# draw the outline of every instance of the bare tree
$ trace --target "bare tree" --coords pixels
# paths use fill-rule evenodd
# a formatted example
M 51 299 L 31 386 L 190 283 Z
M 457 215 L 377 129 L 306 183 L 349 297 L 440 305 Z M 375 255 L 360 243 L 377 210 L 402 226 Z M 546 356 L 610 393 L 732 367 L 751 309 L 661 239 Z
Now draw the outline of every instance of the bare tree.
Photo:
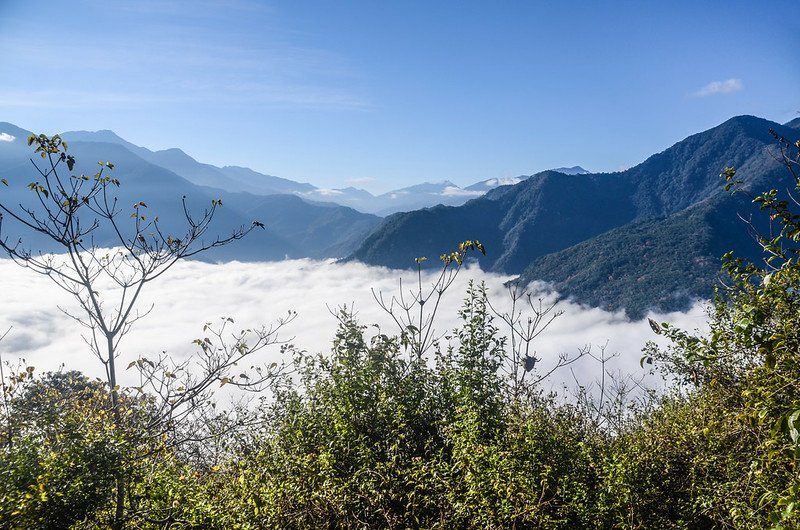
M 128 368 L 137 368 L 139 375 L 139 384 L 130 390 L 144 396 L 149 396 L 153 401 L 153 408 L 146 411 L 144 431 L 147 437 L 165 439 L 168 446 L 181 447 L 188 443 L 196 445 L 221 434 L 214 431 L 216 403 L 211 399 L 211 386 L 218 382 L 220 388 L 227 385 L 238 389 L 257 393 L 267 388 L 284 369 L 284 365 L 274 362 L 264 365 L 239 366 L 256 352 L 277 343 L 290 348 L 287 342 L 279 339 L 278 331 L 297 316 L 295 312 L 289 311 L 285 317 L 278 319 L 272 326 L 230 332 L 228 328 L 234 325 L 234 319 L 224 317 L 217 327 L 207 322 L 203 327 L 204 337 L 195 339 L 193 343 L 199 347 L 199 354 L 178 362 L 163 352 L 154 360 L 141 356 L 129 363 Z M 225 434 L 230 435 L 232 430 L 241 426 L 227 422 L 228 427 Z M 203 451 L 196 448 L 193 452 Z
M 5 424 L 10 416 L 10 409 L 8 399 L 8 389 L 6 383 L 6 377 L 4 372 L 2 355 L 0 355 L 0 393 L 2 393 L 3 407 L 3 412 L 1 416 L 4 420 L 0 425 Z M 0 337 L 0 341 L 1 343 L 11 331 L 12 327 L 9 327 Z M 7 434 L 6 432 L 5 434 L 10 441 L 12 434 L 9 427 Z M 4 436 L 0 436 L 1 441 Z
M 215 200 L 197 216 L 190 212 L 184 196 L 182 213 L 186 223 L 185 231 L 178 237 L 165 232 L 157 217 L 146 216 L 147 206 L 143 201 L 135 203 L 131 212 L 124 212 L 115 194 L 121 181 L 111 176 L 114 164 L 99 161 L 99 170 L 92 176 L 72 174 L 76 159 L 67 152 L 68 146 L 59 136 L 31 135 L 27 142 L 43 160 L 39 163 L 30 159 L 41 179 L 27 185 L 35 197 L 35 207 L 13 206 L 0 199 L 0 246 L 17 264 L 48 277 L 59 287 L 73 296 L 80 306 L 80 312 L 63 311 L 86 328 L 85 341 L 104 366 L 109 390 L 113 422 L 121 426 L 120 394 L 116 361 L 121 340 L 135 322 L 152 310 L 138 311 L 137 305 L 144 286 L 160 277 L 179 261 L 243 238 L 256 227 L 263 228 L 261 223 L 238 227 L 225 237 L 208 236 L 209 228 L 221 201 Z M 168 387 L 164 396 L 166 408 L 159 411 L 156 422 L 173 422 L 181 417 L 177 412 L 196 402 L 214 380 L 223 380 L 233 364 L 252 352 L 276 341 L 276 327 L 255 331 L 256 342 L 248 346 L 243 335 L 234 339 L 232 347 L 223 346 L 221 351 L 204 342 L 200 344 L 206 359 L 203 374 L 197 379 L 187 378 L 179 391 Z M 35 252 L 21 240 L 11 241 L 3 232 L 4 215 L 13 219 L 26 230 L 44 237 L 62 251 L 58 254 Z M 117 477 L 114 528 L 122 528 L 125 520 L 125 478 L 120 467 Z M 173 379 L 166 368 L 163 359 L 146 375 L 149 381 Z M 102 237 L 114 240 L 112 249 L 103 248 L 97 243 Z M 0 183 L 8 187 L 7 179 L 0 179 Z
M 441 255 L 442 268 L 428 289 L 422 285 L 422 263 L 428 259 L 421 256 L 415 259 L 417 266 L 417 284 L 414 289 L 405 290 L 401 278 L 399 282 L 398 294 L 387 298 L 380 292 L 372 290 L 373 296 L 378 304 L 393 320 L 400 330 L 402 343 L 420 358 L 438 339 L 434 325 L 434 321 L 443 295 L 455 280 L 463 266 L 466 256 L 473 250 L 485 255 L 485 247 L 477 240 L 466 240 L 458 245 L 458 249 L 451 253 Z
M 564 311 L 555 309 L 555 303 L 547 304 L 540 298 L 534 299 L 532 293 L 521 286 L 518 281 L 510 281 L 506 285 L 511 302 L 510 310 L 504 313 L 488 303 L 490 310 L 507 325 L 511 346 L 510 350 L 505 352 L 501 368 L 509 384 L 512 396 L 519 400 L 525 391 L 533 389 L 542 381 L 558 370 L 574 363 L 587 354 L 582 348 L 574 354 L 562 353 L 543 372 L 537 364 L 540 360 L 532 348 L 534 340 Z M 442 263 L 441 271 L 433 277 L 429 287 L 425 287 L 422 275 L 422 264 L 427 257 L 416 258 L 417 270 L 416 284 L 411 289 L 405 288 L 401 278 L 397 294 L 386 298 L 382 292 L 372 291 L 376 302 L 394 321 L 401 333 L 401 342 L 420 358 L 439 340 L 434 323 L 443 296 L 457 278 L 469 253 L 477 251 L 485 255 L 485 247 L 477 240 L 467 240 L 459 244 L 456 251 L 439 256 Z

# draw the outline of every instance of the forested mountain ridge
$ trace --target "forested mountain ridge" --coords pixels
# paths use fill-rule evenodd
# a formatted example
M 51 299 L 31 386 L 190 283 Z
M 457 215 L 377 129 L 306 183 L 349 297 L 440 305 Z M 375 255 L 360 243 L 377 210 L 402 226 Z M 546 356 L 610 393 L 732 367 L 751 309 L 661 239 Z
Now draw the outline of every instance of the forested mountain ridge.
M 694 298 L 709 296 L 719 267 L 719 256 L 729 249 L 750 256 L 757 250 L 738 214 L 748 216 L 753 210 L 746 200 L 728 200 L 720 174 L 728 165 L 737 167 L 746 187 L 756 191 L 785 179 L 785 172 L 776 157 L 777 145 L 769 129 L 788 138 L 800 137 L 796 129 L 752 116 L 739 116 L 711 129 L 689 137 L 628 170 L 616 173 L 568 175 L 552 172 L 539 173 L 515 185 L 497 188 L 459 207 L 438 207 L 388 217 L 349 258 L 372 264 L 403 268 L 412 267 L 416 256 L 437 256 L 452 245 L 452 241 L 479 239 L 488 249 L 487 256 L 479 258 L 484 269 L 521 275 L 524 282 L 540 279 L 551 281 L 562 294 L 611 309 L 623 309 L 640 316 L 648 308 L 666 310 L 685 309 Z M 641 247 L 647 248 L 646 259 L 639 260 L 634 252 Z M 612 265 L 624 259 L 624 268 Z M 652 275 L 659 281 L 643 281 Z M 658 276 L 660 269 L 672 272 Z
M 490 250 L 480 261 L 485 270 L 521 275 L 522 281 L 548 280 L 562 295 L 608 309 L 624 309 L 638 317 L 648 309 L 686 309 L 693 299 L 711 295 L 721 254 L 730 249 L 749 257 L 758 249 L 738 216 L 748 217 L 753 210 L 746 200 L 728 200 L 719 174 L 725 166 L 736 166 L 748 189 L 757 191 L 780 182 L 785 176 L 776 158 L 776 145 L 770 129 L 789 139 L 800 137 L 797 120 L 782 125 L 752 116 L 739 116 L 681 141 L 627 170 L 614 173 L 588 173 L 578 167 L 511 179 L 486 181 L 487 192 L 461 206 L 440 206 L 392 215 L 384 219 L 330 203 L 308 201 L 301 198 L 314 187 L 232 166 L 221 168 L 198 162 L 177 148 L 154 152 L 127 142 L 110 131 L 67 133 L 71 150 L 78 158 L 77 170 L 93 174 L 96 160 L 114 161 L 121 181 L 120 204 L 133 204 L 143 199 L 164 224 L 176 226 L 183 194 L 193 208 L 201 208 L 215 198 L 224 200 L 216 223 L 220 234 L 258 219 L 269 228 L 250 235 L 247 242 L 215 250 L 207 259 L 271 260 L 306 257 L 317 258 L 343 257 L 396 268 L 413 267 L 416 256 L 436 257 L 464 239 L 478 239 Z M 3 190 L 5 200 L 16 206 L 31 198 L 25 186 L 37 177 L 29 161 L 30 151 L 24 140 L 30 132 L 10 124 L 0 122 L 0 132 L 19 140 L 0 142 L 0 172 L 15 185 Z M 419 192 L 435 195 L 454 187 L 448 182 L 408 187 L 410 198 Z M 268 195 L 240 191 L 246 183 L 260 181 Z M 48 250 L 47 242 L 29 239 L 34 249 Z M 6 221 L 5 235 L 13 235 L 13 223 Z M 279 188 L 292 194 L 273 193 Z M 183 177 L 192 174 L 195 183 Z
M 219 167 L 199 162 L 177 147 L 155 151 L 139 146 L 125 140 L 109 130 L 91 131 L 69 131 L 60 135 L 69 142 L 98 142 L 113 143 L 121 145 L 144 160 L 169 170 L 195 184 L 230 191 L 246 191 L 265 194 L 298 193 L 315 189 L 311 185 L 260 173 L 247 168 L 232 166 Z
M 734 248 L 737 256 L 754 261 L 758 260 L 760 248 L 742 220 L 730 213 L 756 211 L 744 195 L 733 196 L 718 194 L 668 217 L 635 221 L 560 251 L 535 259 L 520 276 L 520 283 L 525 284 L 538 280 L 547 282 L 562 295 L 591 306 L 613 311 L 624 309 L 631 318 L 642 318 L 650 308 L 665 311 L 686 309 L 697 299 L 711 299 L 716 282 L 724 278 L 721 269 L 721 256 Z
M 764 119 L 751 116 L 739 116 L 730 119 L 718 126 L 706 131 L 692 135 L 662 152 L 650 157 L 642 163 L 620 174 L 629 184 L 633 190 L 632 198 L 637 210 L 637 220 L 670 215 L 712 196 L 724 192 L 720 175 L 724 167 L 737 167 L 749 187 L 764 186 L 766 182 L 786 177 L 777 160 L 777 144 L 770 132 L 770 128 L 789 138 L 798 134 L 790 128 Z
M 474 197 L 479 196 L 488 190 L 504 184 L 508 179 L 491 178 L 474 184 L 463 189 L 450 181 L 426 182 L 375 195 L 363 189 L 351 187 L 330 189 L 320 188 L 306 182 L 301 182 L 262 173 L 246 167 L 234 166 L 219 167 L 197 161 L 178 147 L 155 151 L 133 144 L 109 130 L 93 131 L 69 131 L 60 135 L 68 142 L 97 142 L 121 145 L 144 160 L 169 170 L 197 185 L 232 192 L 243 192 L 261 195 L 288 194 L 296 195 L 312 203 L 331 203 L 352 208 L 360 212 L 384 216 L 400 211 L 411 211 L 436 204 L 459 205 Z M 558 168 L 567 174 L 586 172 L 582 167 Z M 524 176 L 512 180 L 519 180 L 528 177 Z
M 576 243 L 619 225 L 632 216 L 630 202 L 617 190 L 619 182 L 602 175 L 578 175 L 570 176 L 554 172 L 542 172 L 514 186 L 504 186 L 491 191 L 486 196 L 472 200 L 460 207 L 439 206 L 390 216 L 369 236 L 351 258 L 371 264 L 400 268 L 409 268 L 416 256 L 434 257 L 449 249 L 455 240 L 478 239 L 493 250 L 480 260 L 485 269 L 504 271 L 519 271 L 535 257 L 559 250 L 566 244 Z M 569 223 L 578 220 L 588 212 L 597 214 L 597 221 L 590 224 Z M 594 199 L 599 197 L 618 207 L 613 210 L 601 208 L 602 204 Z M 559 239 L 553 239 L 550 230 L 559 231 Z M 566 191 L 574 196 L 571 200 Z
M 118 203 L 127 216 L 127 209 L 142 200 L 147 206 L 148 218 L 158 216 L 160 224 L 168 233 L 177 235 L 186 228 L 181 201 L 185 197 L 190 210 L 196 214 L 209 207 L 214 199 L 221 199 L 223 206 L 217 210 L 212 233 L 223 237 L 240 226 L 250 226 L 254 220 L 264 223 L 268 229 L 252 231 L 245 242 L 215 249 L 204 255 L 204 259 L 221 260 L 274 261 L 289 258 L 333 258 L 345 256 L 378 224 L 380 218 L 342 206 L 311 204 L 293 195 L 260 196 L 241 192 L 232 192 L 197 185 L 168 169 L 138 156 L 142 152 L 154 153 L 125 142 L 109 131 L 89 134 L 89 138 L 111 141 L 87 141 L 75 139 L 69 143 L 69 151 L 77 160 L 74 171 L 68 171 L 66 165 L 61 165 L 62 174 L 93 174 L 99 169 L 96 163 L 101 160 L 115 163 L 114 176 L 120 180 L 117 197 Z M 14 141 L 0 142 L 0 173 L 10 184 L 2 190 L 0 201 L 13 209 L 19 205 L 34 207 L 35 196 L 27 188 L 28 183 L 42 179 L 30 162 L 32 151 L 25 141 L 31 133 L 10 124 L 0 123 L 0 131 L 14 137 Z M 49 241 L 19 228 L 7 215 L 3 228 L 3 236 L 13 240 L 24 235 L 23 241 L 34 252 L 56 250 Z M 101 246 L 116 240 L 113 235 L 99 231 L 94 234 L 95 243 Z M 176 160 L 186 160 L 178 153 Z

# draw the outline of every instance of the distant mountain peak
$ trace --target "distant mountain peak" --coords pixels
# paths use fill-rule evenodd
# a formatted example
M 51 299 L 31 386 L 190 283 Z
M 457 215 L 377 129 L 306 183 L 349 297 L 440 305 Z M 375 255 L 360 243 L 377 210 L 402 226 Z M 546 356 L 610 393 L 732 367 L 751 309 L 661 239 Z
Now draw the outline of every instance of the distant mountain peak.
M 561 167 L 550 170 L 553 171 L 569 175 L 589 174 L 591 172 L 578 165 L 570 167 Z
M 61 134 L 64 137 L 71 136 L 81 141 L 89 141 L 115 143 L 128 143 L 113 131 L 108 129 L 102 129 L 95 131 L 80 130 L 74 131 L 68 131 Z
M 708 130 L 721 129 L 732 126 L 740 127 L 746 129 L 751 129 L 756 128 L 760 131 L 766 127 L 767 129 L 774 123 L 764 118 L 751 115 L 737 115 L 727 120 L 718 126 Z
M 789 127 L 795 129 L 800 129 L 800 117 L 798 117 L 785 123 L 784 126 Z
M 195 159 L 179 148 L 169 148 L 164 150 L 155 151 L 154 154 L 159 157 L 169 157 L 173 159 L 179 159 L 193 162 L 198 163 Z
M 411 193 L 424 193 L 441 194 L 445 189 L 452 188 L 458 188 L 455 184 L 447 180 L 445 180 L 438 182 L 426 182 L 391 191 L 384 195 Z

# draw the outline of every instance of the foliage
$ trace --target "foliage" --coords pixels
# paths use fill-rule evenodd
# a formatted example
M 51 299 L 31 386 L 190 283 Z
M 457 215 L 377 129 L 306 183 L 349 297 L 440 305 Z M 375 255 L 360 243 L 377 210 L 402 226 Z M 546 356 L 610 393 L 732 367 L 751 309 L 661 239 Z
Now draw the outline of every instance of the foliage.
M 709 336 L 699 337 L 664 326 L 675 347 L 670 351 L 650 351 L 655 359 L 666 361 L 669 370 L 694 387 L 699 396 L 718 395 L 724 400 L 714 421 L 706 420 L 703 430 L 717 443 L 734 436 L 739 440 L 738 447 L 715 449 L 739 461 L 741 472 L 733 476 L 726 476 L 721 485 L 729 500 L 727 513 L 718 515 L 717 521 L 723 521 L 735 528 L 800 528 L 800 517 L 794 509 L 800 501 L 800 483 L 797 473 L 800 468 L 800 393 L 798 355 L 800 351 L 800 265 L 798 258 L 800 235 L 800 216 L 791 211 L 791 204 L 798 205 L 791 192 L 781 193 L 774 189 L 750 198 L 769 216 L 771 230 L 758 236 L 765 258 L 760 265 L 727 254 L 724 267 L 730 280 L 712 309 Z M 800 142 L 791 143 L 776 134 L 781 150 L 781 158 L 793 179 L 794 192 L 800 191 L 800 180 L 797 170 L 800 159 Z M 726 168 L 724 175 L 729 190 L 750 194 L 738 179 L 735 168 Z
M 670 339 L 669 347 L 646 346 L 641 364 L 661 373 L 672 386 L 657 399 L 638 405 L 627 400 L 624 382 L 606 385 L 606 351 L 559 357 L 554 363 L 562 368 L 581 356 L 598 361 L 602 380 L 597 398 L 584 384 L 572 403 L 544 391 L 531 343 L 557 315 L 552 309 L 512 290 L 512 310 L 504 314 L 493 311 L 484 285 L 471 283 L 459 312 L 460 327 L 440 336 L 433 325 L 439 302 L 470 250 L 483 251 L 483 245 L 470 239 L 442 259 L 443 273 L 429 290 L 423 290 L 420 273 L 417 288 L 383 303 L 398 327 L 396 336 L 362 325 L 346 307 L 335 313 L 339 325 L 329 353 L 314 354 L 283 347 L 291 361 L 238 375 L 229 371 L 252 352 L 276 342 L 275 328 L 229 334 L 227 318 L 218 329 L 208 324 L 197 341 L 199 366 L 141 357 L 130 364 L 143 376 L 138 388 L 118 389 L 71 372 L 34 376 L 33 368 L 15 370 L 4 387 L 0 421 L 0 526 L 12 528 L 241 528 L 508 528 L 622 530 L 657 528 L 683 530 L 771 528 L 777 530 L 800 529 L 800 261 L 800 215 L 793 213 L 794 194 L 770 191 L 750 197 L 773 225 L 758 239 L 764 252 L 763 264 L 726 256 L 724 268 L 729 278 L 710 310 L 710 333 L 702 336 L 652 321 L 654 331 Z M 216 384 L 272 390 L 259 407 L 216 412 L 209 385 Z M 784 160 L 800 193 L 800 145 L 778 137 Z M 730 189 L 752 194 L 730 168 L 724 172 Z M 125 476 L 124 520 L 118 517 L 119 475 Z M 511 341 L 500 335 L 499 325 L 509 328 Z M 529 307 L 533 315 L 525 317 L 519 307 Z
M 439 337 L 435 334 L 434 321 L 443 296 L 455 280 L 464 265 L 465 260 L 470 253 L 478 252 L 482 255 L 486 255 L 485 247 L 477 240 L 465 240 L 459 244 L 457 250 L 439 256 L 443 267 L 429 289 L 423 289 L 422 267 L 428 260 L 427 256 L 418 257 L 414 260 L 417 266 L 417 284 L 415 290 L 404 291 L 401 277 L 399 287 L 399 293 L 386 300 L 382 292 L 373 291 L 373 296 L 378 304 L 393 320 L 399 329 L 402 345 L 408 347 L 419 357 L 423 356 L 430 348 L 437 345 Z
M 29 368 L 12 376 L 6 389 L 9 408 L 4 411 L 0 441 L 3 465 L 0 469 L 0 518 L 10 528 L 67 528 L 96 514 L 110 502 L 115 480 L 116 463 L 125 446 L 124 436 L 108 418 L 108 392 L 102 383 L 88 380 L 76 372 L 50 373 L 38 379 L 33 376 L 33 369 Z
M 296 379 L 286 377 L 267 416 L 268 431 L 257 447 L 230 468 L 232 492 L 221 495 L 234 504 L 226 511 L 242 515 L 244 528 L 284 527 L 289 520 L 293 528 L 335 527 L 340 528 L 473 528 L 502 527 L 571 528 L 592 522 L 592 489 L 586 485 L 596 481 L 597 440 L 584 430 L 579 411 L 544 399 L 523 404 L 514 400 L 498 370 L 503 360 L 504 343 L 494 327 L 483 287 L 472 286 L 460 312 L 463 323 L 451 338 L 453 344 L 437 350 L 432 363 L 403 347 L 400 339 L 377 332 L 370 340 L 348 310 L 338 312 L 339 326 L 330 356 L 314 356 L 300 352 L 295 356 Z
M 109 162 L 98 162 L 99 170 L 92 176 L 71 174 L 77 161 L 59 135 L 42 135 L 28 137 L 28 144 L 43 161 L 39 164 L 31 160 L 41 179 L 27 185 L 35 197 L 34 206 L 13 206 L 5 200 L 0 201 L 0 248 L 18 264 L 50 278 L 57 286 L 73 296 L 81 309 L 75 314 L 66 313 L 88 330 L 83 339 L 105 367 L 108 405 L 107 413 L 90 415 L 93 420 L 101 418 L 108 423 L 107 428 L 128 434 L 125 413 L 133 410 L 122 406 L 123 394 L 118 383 L 117 359 L 120 341 L 135 322 L 150 312 L 138 313 L 137 302 L 144 287 L 164 274 L 177 262 L 240 239 L 262 224 L 256 221 L 249 227 L 240 227 L 226 237 L 207 237 L 211 223 L 222 201 L 215 198 L 201 216 L 193 216 L 183 198 L 183 214 L 187 229 L 181 236 L 169 235 L 157 216 L 151 217 L 143 200 L 133 204 L 129 223 L 123 223 L 124 214 L 114 191 L 122 182 L 110 174 L 116 166 Z M 151 417 L 144 419 L 145 438 L 171 437 L 182 417 L 208 409 L 208 387 L 215 381 L 232 381 L 227 373 L 236 363 L 276 340 L 275 333 L 287 320 L 280 320 L 274 328 L 251 331 L 248 335 L 256 335 L 255 344 L 247 345 L 245 332 L 233 336 L 233 344 L 216 345 L 208 338 L 197 343 L 202 352 L 199 377 L 189 373 L 185 365 L 173 365 L 165 358 L 156 363 L 146 359 L 135 360 L 129 367 L 138 366 L 142 372 L 142 386 L 155 390 L 155 398 L 160 398 Z M 132 496 L 126 493 L 127 483 L 133 478 L 128 463 L 132 460 L 120 450 L 114 463 L 115 510 L 110 526 L 119 530 L 132 515 L 125 510 L 133 509 Z M 44 254 L 27 247 L 21 239 L 15 242 L 2 232 L 4 220 L 13 220 L 33 235 L 43 236 L 59 247 L 63 254 Z M 103 227 L 114 235 L 114 249 L 102 248 L 96 238 Z M 268 376 L 261 376 L 252 382 L 238 381 L 239 386 L 259 386 Z M 153 401 L 153 395 L 142 399 Z

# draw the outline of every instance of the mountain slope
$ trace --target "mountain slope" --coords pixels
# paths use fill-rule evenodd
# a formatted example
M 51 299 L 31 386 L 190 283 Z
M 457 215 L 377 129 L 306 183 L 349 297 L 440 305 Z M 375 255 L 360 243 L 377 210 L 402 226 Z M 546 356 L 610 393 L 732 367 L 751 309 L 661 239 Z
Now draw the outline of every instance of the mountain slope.
M 240 183 L 243 189 L 259 194 L 278 194 L 301 193 L 313 190 L 315 187 L 307 183 L 300 183 L 291 180 L 264 174 L 255 171 L 249 168 L 237 166 L 225 166 L 219 169 L 229 178 Z
M 722 255 L 733 248 L 738 256 L 752 261 L 760 258 L 760 248 L 744 223 L 730 213 L 753 214 L 753 219 L 759 219 L 756 209 L 744 195 L 717 195 L 666 218 L 641 221 L 620 227 L 561 251 L 537 259 L 521 274 L 520 281 L 524 285 L 536 280 L 547 282 L 564 297 L 589 305 L 609 310 L 624 310 L 633 318 L 642 318 L 648 310 L 671 311 L 688 309 L 697 298 L 709 299 L 718 280 L 722 279 L 720 268 Z
M 798 117 L 784 124 L 787 127 L 795 129 L 800 129 L 800 117 Z
M 294 196 L 270 196 L 267 206 L 263 197 L 239 194 L 198 186 L 165 168 L 145 160 L 117 141 L 111 143 L 75 140 L 70 143 L 69 152 L 75 155 L 77 162 L 73 174 L 94 174 L 98 169 L 97 160 L 112 161 L 115 165 L 114 176 L 121 180 L 121 186 L 115 190 L 120 210 L 120 221 L 126 226 L 133 204 L 143 200 L 147 205 L 148 218 L 158 216 L 163 229 L 178 236 L 186 227 L 181 200 L 185 196 L 189 209 L 197 215 L 210 206 L 212 199 L 223 199 L 223 206 L 217 211 L 210 237 L 225 236 L 240 226 L 250 226 L 255 219 L 270 225 L 267 230 L 254 230 L 246 239 L 202 255 L 205 260 L 275 260 L 306 257 L 328 258 L 344 256 L 379 222 L 379 218 L 341 207 L 322 206 L 309 204 Z M 15 207 L 20 204 L 32 207 L 36 196 L 26 188 L 29 182 L 42 180 L 28 160 L 33 151 L 25 145 L 21 149 L 16 140 L 12 142 L 0 142 L 0 174 L 9 181 L 9 187 L 3 187 L 0 202 Z M 22 236 L 34 252 L 57 250 L 49 241 L 31 234 L 6 216 L 2 235 L 12 241 Z M 116 242 L 111 232 L 98 231 L 94 234 L 97 245 L 110 245 Z M 0 131 L 26 138 L 29 132 L 0 125 Z M 63 167 L 63 175 L 69 172 Z
M 285 242 L 291 242 L 291 248 L 285 251 L 286 257 L 295 258 L 309 257 L 317 259 L 345 257 L 382 221 L 379 217 L 359 212 L 351 208 L 334 204 L 312 204 L 294 195 L 268 195 L 264 196 L 245 193 L 230 193 L 213 190 L 214 194 L 227 206 L 231 205 L 249 218 L 256 219 L 265 224 L 267 232 L 278 234 Z
M 128 215 L 133 212 L 133 204 L 143 201 L 147 206 L 146 215 L 150 218 L 157 217 L 164 232 L 180 237 L 187 227 L 183 214 L 182 198 L 185 197 L 189 211 L 197 215 L 210 206 L 215 196 L 162 167 L 148 163 L 119 144 L 73 141 L 68 148 L 78 161 L 72 173 L 62 166 L 61 176 L 69 173 L 92 175 L 99 169 L 95 161 L 100 160 L 112 161 L 115 165 L 114 176 L 120 180 L 120 187 L 111 189 L 120 211 L 118 218 L 124 234 L 130 236 L 134 227 Z M 292 245 L 273 232 L 268 234 L 255 232 L 244 242 L 238 242 L 205 255 L 204 259 L 232 259 L 269 260 L 282 259 Z M 16 208 L 19 203 L 41 213 L 41 208 L 35 207 L 35 195 L 26 187 L 29 182 L 43 180 L 31 164 L 24 164 L 2 171 L 9 183 L 0 197 L 3 203 Z M 242 226 L 251 226 L 253 219 L 236 209 L 224 206 L 217 211 L 209 238 L 226 235 Z M 22 228 L 7 216 L 3 228 L 3 236 L 13 240 L 21 238 L 35 251 L 61 250 L 49 241 L 38 237 L 29 230 Z M 95 244 L 108 247 L 118 242 L 108 226 L 93 233 Z
M 637 220 L 669 215 L 722 191 L 720 175 L 724 167 L 733 166 L 740 169 L 740 175 L 747 178 L 748 186 L 760 186 L 773 175 L 777 166 L 771 152 L 777 151 L 776 143 L 769 132 L 770 128 L 781 131 L 790 137 L 797 132 L 782 125 L 752 116 L 739 116 L 728 120 L 722 124 L 709 130 L 691 136 L 662 152 L 652 156 L 640 164 L 619 174 L 622 179 L 628 182 L 633 192 L 632 199 L 637 209 Z
M 265 195 L 282 194 L 296 194 L 312 202 L 333 203 L 350 207 L 362 212 L 380 215 L 386 215 L 400 211 L 409 211 L 438 204 L 459 205 L 495 186 L 488 186 L 480 192 L 462 189 L 450 182 L 424 183 L 392 191 L 376 196 L 364 190 L 350 187 L 339 189 L 322 189 L 309 184 L 264 174 L 245 167 L 235 166 L 218 167 L 199 162 L 180 149 L 176 148 L 154 151 L 136 145 L 120 137 L 110 130 L 94 131 L 68 131 L 60 135 L 69 142 L 95 142 L 116 144 L 124 147 L 144 160 L 169 170 L 195 184 L 221 190 Z
M 465 238 L 479 239 L 485 244 L 488 256 L 480 259 L 483 268 L 517 275 L 533 264 L 522 280 L 548 279 L 568 293 L 586 295 L 589 302 L 611 308 L 626 307 L 640 313 L 644 307 L 622 292 L 632 286 L 611 289 L 607 272 L 618 268 L 625 277 L 637 274 L 636 261 L 620 261 L 627 248 L 648 240 L 648 261 L 661 253 L 670 281 L 650 283 L 660 288 L 646 291 L 656 307 L 672 307 L 664 297 L 685 287 L 686 295 L 680 298 L 685 306 L 686 297 L 707 295 L 714 278 L 707 267 L 696 268 L 697 263 L 711 263 L 718 269 L 718 257 L 728 249 L 750 251 L 741 234 L 745 232 L 737 217 L 737 207 L 749 212 L 749 206 L 726 201 L 720 174 L 725 166 L 736 166 L 748 189 L 759 190 L 780 181 L 784 171 L 775 157 L 776 145 L 768 130 L 772 128 L 789 139 L 799 135 L 797 130 L 751 116 L 740 116 L 682 141 L 626 171 L 617 173 L 568 175 L 546 171 L 512 186 L 499 187 L 461 207 L 436 208 L 388 217 L 350 257 L 367 263 L 411 268 L 414 256 L 437 256 Z M 569 254 L 554 254 L 573 247 Z M 720 253 L 709 262 L 712 252 Z
M 471 198 L 482 195 L 486 190 L 479 191 L 463 189 L 448 181 L 433 183 L 427 182 L 387 192 L 376 196 L 364 190 L 351 187 L 339 189 L 315 189 L 300 193 L 302 197 L 314 201 L 332 202 L 352 207 L 361 211 L 383 216 L 390 215 L 397 212 L 405 212 L 438 205 L 461 205 Z
M 76 142 L 85 142 L 115 144 L 123 147 L 149 163 L 165 168 L 193 183 L 198 185 L 230 190 L 240 190 L 244 189 L 243 185 L 225 175 L 220 169 L 208 164 L 200 163 L 181 150 L 176 148 L 154 151 L 136 145 L 123 139 L 110 130 L 93 131 L 69 131 L 61 134 L 62 138 L 71 143 Z
M 372 264 L 403 268 L 412 266 L 414 258 L 421 255 L 432 257 L 449 250 L 456 242 L 466 239 L 479 239 L 490 251 L 479 259 L 486 269 L 519 271 L 534 258 L 559 249 L 605 231 L 633 218 L 634 213 L 629 202 L 618 191 L 618 183 L 607 176 L 570 176 L 554 172 L 545 172 L 534 176 L 515 186 L 497 188 L 486 195 L 458 207 L 441 206 L 388 217 L 380 227 L 368 237 L 351 258 Z M 598 217 L 592 223 L 581 222 L 586 215 Z M 603 203 L 594 199 L 601 199 L 614 208 L 596 208 Z M 552 238 L 552 232 L 558 232 L 559 238 Z

